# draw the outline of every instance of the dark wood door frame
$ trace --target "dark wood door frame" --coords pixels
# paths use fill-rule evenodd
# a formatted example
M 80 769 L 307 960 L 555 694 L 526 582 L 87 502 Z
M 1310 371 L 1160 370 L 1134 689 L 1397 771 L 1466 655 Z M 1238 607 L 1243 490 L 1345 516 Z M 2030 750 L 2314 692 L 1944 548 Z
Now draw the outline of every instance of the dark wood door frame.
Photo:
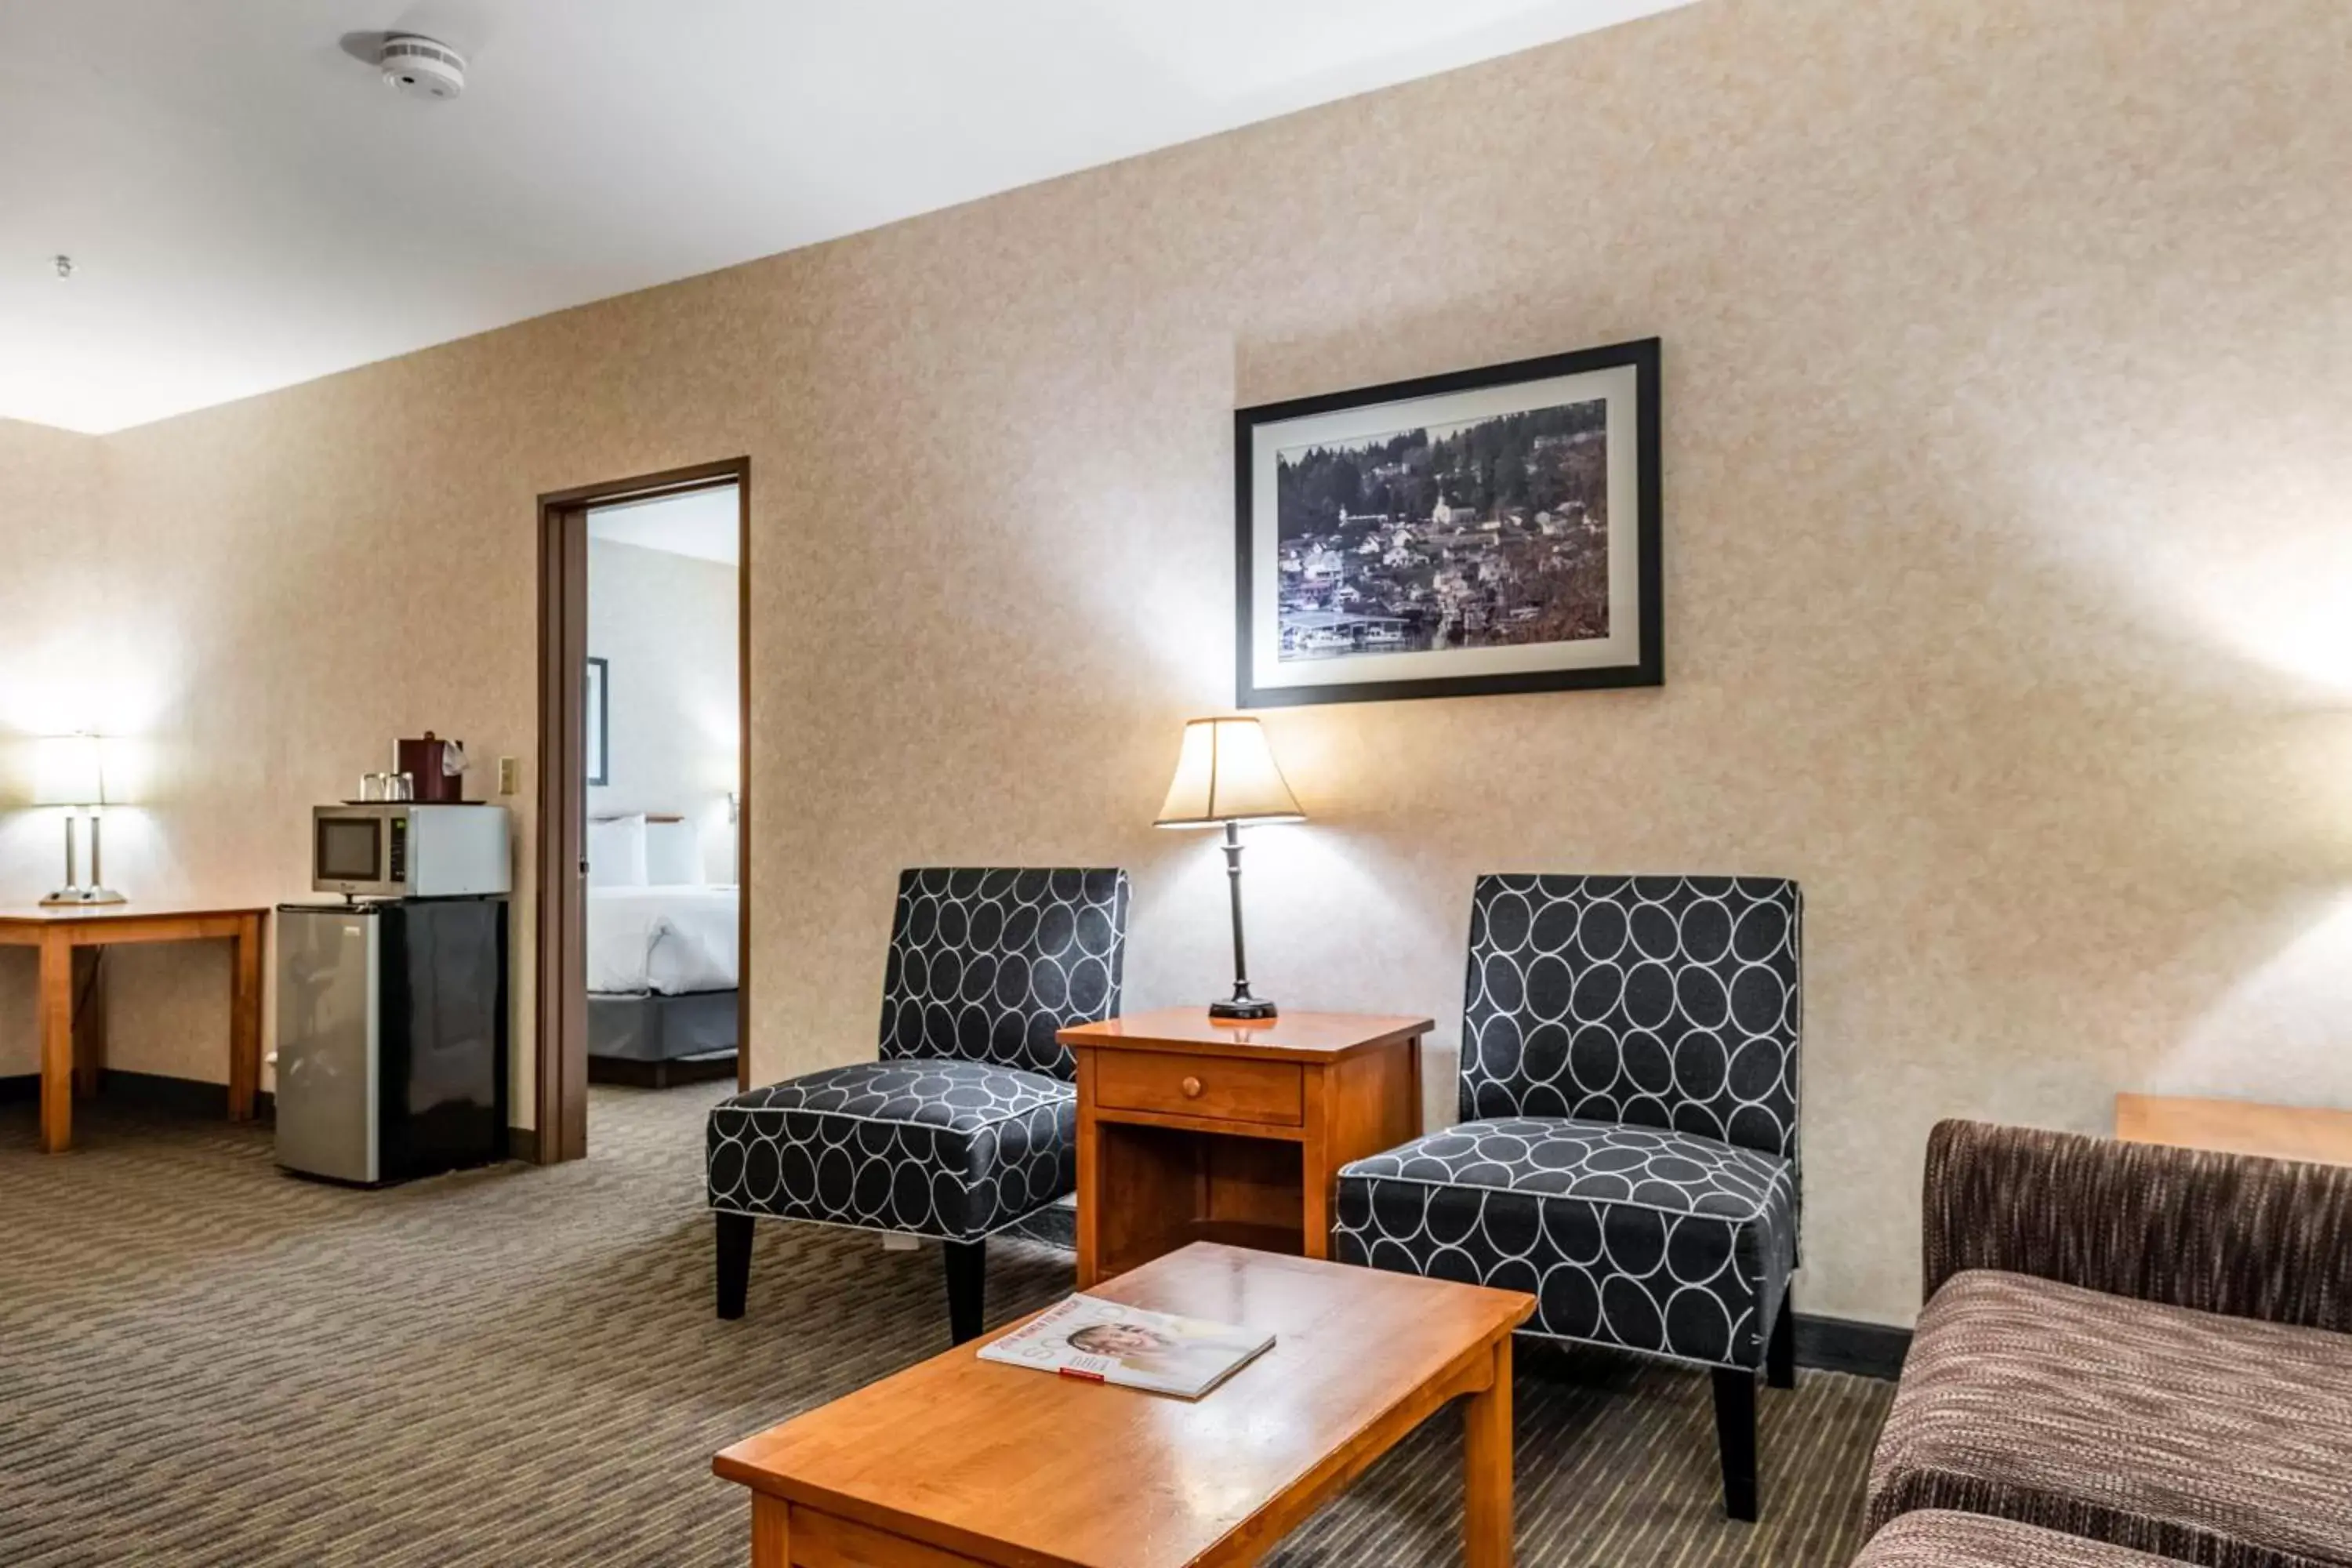
M 586 1094 L 584 670 L 587 653 L 587 514 L 594 507 L 734 484 L 739 504 L 738 608 L 739 767 L 736 831 L 739 896 L 738 1079 L 748 1088 L 749 1069 L 751 769 L 750 459 L 735 458 L 545 494 L 539 497 L 540 703 L 538 775 L 535 1117 L 537 1156 L 541 1164 L 579 1158 L 586 1153 Z

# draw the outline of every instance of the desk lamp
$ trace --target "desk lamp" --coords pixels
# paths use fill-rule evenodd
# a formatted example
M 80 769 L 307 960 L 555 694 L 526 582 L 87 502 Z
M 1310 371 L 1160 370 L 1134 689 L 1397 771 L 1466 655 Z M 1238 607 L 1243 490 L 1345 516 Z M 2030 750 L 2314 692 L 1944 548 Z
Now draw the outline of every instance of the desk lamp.
M 1186 725 L 1174 780 L 1154 825 L 1164 828 L 1223 826 L 1229 882 L 1235 981 L 1231 997 L 1210 1004 L 1210 1017 L 1225 1020 L 1264 1020 L 1277 1016 L 1274 1002 L 1252 995 L 1246 972 L 1241 885 L 1241 824 L 1297 823 L 1306 820 L 1272 753 L 1258 721 L 1247 718 L 1192 720 Z
M 66 806 L 66 883 L 41 901 L 47 908 L 120 904 L 125 901 L 124 895 L 103 887 L 100 815 L 107 799 L 103 742 L 99 736 L 82 733 L 45 738 L 39 743 L 36 770 L 36 805 Z M 79 883 L 74 822 L 76 808 L 88 811 L 91 879 L 88 887 Z

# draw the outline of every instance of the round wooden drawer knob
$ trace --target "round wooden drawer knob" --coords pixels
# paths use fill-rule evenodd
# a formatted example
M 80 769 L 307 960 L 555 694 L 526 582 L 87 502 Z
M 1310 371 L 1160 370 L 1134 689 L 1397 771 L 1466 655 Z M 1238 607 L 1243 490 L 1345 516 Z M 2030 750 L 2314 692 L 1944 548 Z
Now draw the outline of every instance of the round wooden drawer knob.
M 1199 1078 L 1189 1076 L 1182 1079 L 1180 1088 L 1186 1098 L 1197 1098 L 1202 1094 L 1203 1087 Z

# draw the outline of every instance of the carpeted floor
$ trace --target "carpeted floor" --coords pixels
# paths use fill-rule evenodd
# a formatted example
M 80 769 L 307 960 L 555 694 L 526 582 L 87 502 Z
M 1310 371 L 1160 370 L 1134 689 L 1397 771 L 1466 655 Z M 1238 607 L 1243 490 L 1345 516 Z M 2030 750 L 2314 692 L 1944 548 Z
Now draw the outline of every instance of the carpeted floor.
M 893 1253 L 858 1234 L 776 1224 L 761 1227 L 749 1317 L 729 1325 L 711 1313 L 710 1226 L 701 1203 L 701 1121 L 719 1088 L 593 1091 L 592 1159 L 550 1171 L 509 1166 L 368 1194 L 303 1183 L 274 1170 L 267 1132 L 92 1107 L 77 1120 L 78 1149 L 56 1159 L 34 1152 L 30 1107 L 0 1107 L 0 1563 L 349 1565 L 741 1564 L 749 1511 L 740 1490 L 709 1476 L 709 1456 L 729 1442 L 945 1347 L 945 1309 L 936 1252 Z M 1528 1347 L 1517 1380 L 1519 1562 L 1530 1567 L 1843 1563 L 1857 1547 L 1862 1480 L 1892 1385 L 1809 1371 L 1794 1393 L 1762 1394 L 1763 1525 L 1722 1520 L 1706 1378 L 1620 1358 Z M 1274 1561 L 1290 1568 L 1454 1563 L 1460 1506 L 1458 1423 L 1443 1413 L 1294 1536 Z M 1020 1241 L 992 1247 L 992 1319 L 1044 1303 L 1070 1286 L 1067 1255 Z

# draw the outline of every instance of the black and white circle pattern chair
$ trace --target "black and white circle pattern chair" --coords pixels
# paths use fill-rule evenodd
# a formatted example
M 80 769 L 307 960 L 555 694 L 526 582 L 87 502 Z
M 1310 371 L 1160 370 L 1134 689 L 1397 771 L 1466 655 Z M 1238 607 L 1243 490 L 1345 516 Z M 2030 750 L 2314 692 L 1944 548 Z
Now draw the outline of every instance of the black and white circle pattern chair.
M 1727 1513 L 1755 1520 L 1756 1373 L 1762 1367 L 1775 1388 L 1794 1385 L 1790 1278 L 1798 1263 L 1801 896 L 1795 883 L 1778 879 L 1514 876 L 1483 877 L 1474 893 L 1460 1080 L 1461 1123 L 1340 1170 L 1332 1256 L 1377 1268 L 1524 1289 L 1539 1301 L 1526 1332 L 1625 1349 L 1711 1369 Z
M 1057 1029 L 1109 1017 L 1119 1006 L 1129 887 L 1117 869 L 914 869 L 902 874 L 890 940 L 877 1061 L 825 1069 L 737 1095 L 712 1110 L 707 1130 L 709 1201 L 716 1215 L 719 1316 L 739 1319 L 746 1305 L 754 1218 L 796 1219 L 938 1238 L 944 1243 L 951 1334 L 959 1344 L 980 1332 L 982 1321 L 985 1238 L 1073 1191 L 1076 1175 L 1074 1060 L 1055 1038 Z

